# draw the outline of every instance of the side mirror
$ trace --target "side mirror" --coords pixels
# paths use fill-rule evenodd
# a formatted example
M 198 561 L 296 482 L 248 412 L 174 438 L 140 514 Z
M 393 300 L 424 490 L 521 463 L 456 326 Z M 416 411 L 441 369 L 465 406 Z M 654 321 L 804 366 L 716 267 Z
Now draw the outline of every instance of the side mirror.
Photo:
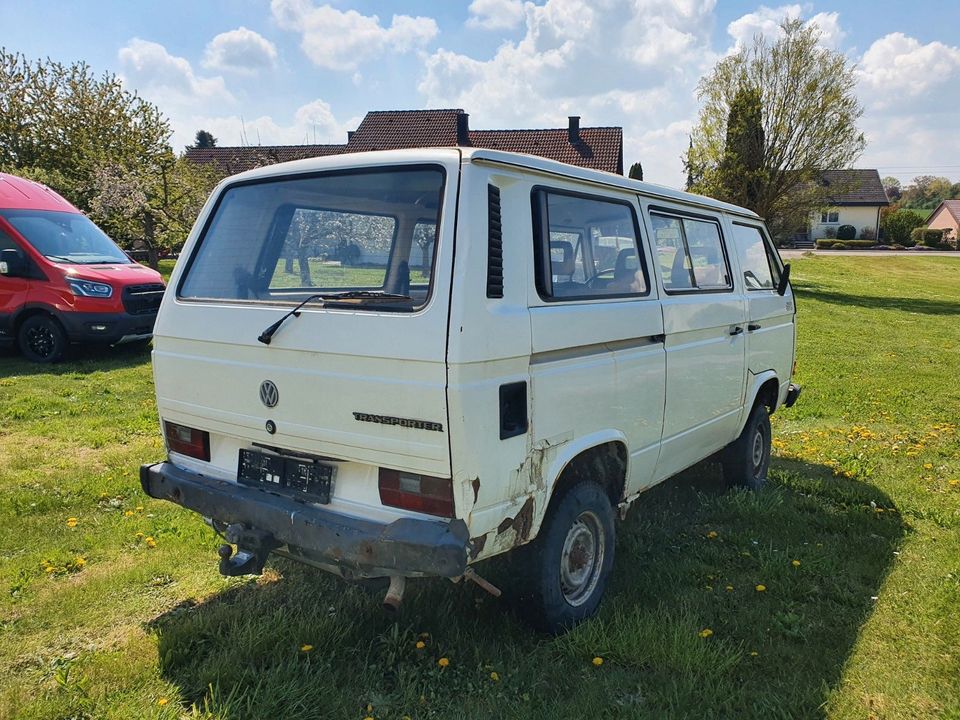
M 21 253 L 16 249 L 5 249 L 0 252 L 0 275 L 4 275 L 10 277 L 23 277 L 26 273 L 26 263 Z
M 781 275 L 777 289 L 777 293 L 781 296 L 784 296 L 789 284 L 790 270 L 790 264 L 785 264 Z

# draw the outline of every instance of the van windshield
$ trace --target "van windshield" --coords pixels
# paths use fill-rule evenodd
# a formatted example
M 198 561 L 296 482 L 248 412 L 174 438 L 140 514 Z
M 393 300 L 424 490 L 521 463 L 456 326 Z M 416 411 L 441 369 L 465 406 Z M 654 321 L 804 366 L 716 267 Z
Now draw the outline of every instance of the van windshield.
M 118 248 L 114 242 L 87 217 L 79 213 L 39 210 L 0 210 L 0 214 L 40 253 L 53 262 L 79 264 L 128 264 L 132 262 L 124 252 Z
M 213 215 L 198 242 L 179 288 L 179 298 L 210 300 L 235 300 L 295 304 L 317 293 L 341 294 L 359 307 L 368 305 L 372 310 L 412 310 L 424 305 L 430 296 L 445 173 L 437 166 L 401 166 L 388 168 L 275 178 L 228 187 L 219 199 Z

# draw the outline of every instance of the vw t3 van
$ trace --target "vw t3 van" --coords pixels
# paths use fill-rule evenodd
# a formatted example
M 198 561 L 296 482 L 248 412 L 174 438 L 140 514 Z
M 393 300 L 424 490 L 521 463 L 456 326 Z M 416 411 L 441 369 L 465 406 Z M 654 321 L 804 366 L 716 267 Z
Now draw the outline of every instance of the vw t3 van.
M 613 565 L 617 516 L 651 486 L 718 452 L 729 482 L 757 489 L 764 481 L 770 457 L 770 413 L 795 401 L 800 389 L 791 384 L 795 342 L 795 307 L 788 276 L 760 218 L 748 210 L 626 178 L 522 155 L 477 149 L 455 148 L 362 153 L 275 165 L 231 177 L 218 187 L 194 228 L 163 300 L 155 329 L 154 362 L 158 407 L 169 458 L 140 469 L 143 490 L 204 515 L 226 541 L 220 548 L 220 571 L 227 575 L 259 573 L 271 552 L 353 579 L 390 578 L 386 606 L 399 604 L 407 577 L 468 578 L 497 593 L 471 566 L 499 553 L 516 553 L 522 610 L 548 632 L 567 628 L 596 612 Z
M 149 341 L 164 288 L 160 273 L 134 262 L 86 216 L 47 186 L 0 172 L 0 345 L 16 344 L 27 359 L 42 363 L 60 360 L 71 343 L 114 344 Z

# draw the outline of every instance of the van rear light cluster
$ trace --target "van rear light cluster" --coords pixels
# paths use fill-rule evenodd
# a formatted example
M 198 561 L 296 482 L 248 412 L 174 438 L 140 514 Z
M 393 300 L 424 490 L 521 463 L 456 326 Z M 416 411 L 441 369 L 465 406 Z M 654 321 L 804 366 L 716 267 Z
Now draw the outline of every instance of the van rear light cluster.
M 401 471 L 379 468 L 379 491 L 381 502 L 384 505 L 445 517 L 454 517 L 454 508 L 452 481 L 448 478 L 440 478 Z
M 201 460 L 210 461 L 209 433 L 172 422 L 164 421 L 164 434 L 168 450 Z

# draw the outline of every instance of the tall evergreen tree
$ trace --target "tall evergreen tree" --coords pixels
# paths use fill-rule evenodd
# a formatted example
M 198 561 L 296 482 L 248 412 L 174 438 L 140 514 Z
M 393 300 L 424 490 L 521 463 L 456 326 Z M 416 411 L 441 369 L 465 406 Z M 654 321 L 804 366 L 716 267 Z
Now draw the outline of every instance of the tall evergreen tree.
M 640 162 L 635 162 L 637 163 L 632 164 L 629 171 L 629 178 L 638 180 L 643 182 L 643 171 L 642 166 Z
M 194 147 L 197 148 L 214 148 L 217 144 L 217 138 L 208 131 L 201 129 L 196 132 Z
M 765 137 L 762 122 L 762 103 L 760 90 L 743 85 L 739 88 L 730 106 L 727 122 L 724 152 L 718 166 L 718 198 L 757 211 L 764 184 Z

